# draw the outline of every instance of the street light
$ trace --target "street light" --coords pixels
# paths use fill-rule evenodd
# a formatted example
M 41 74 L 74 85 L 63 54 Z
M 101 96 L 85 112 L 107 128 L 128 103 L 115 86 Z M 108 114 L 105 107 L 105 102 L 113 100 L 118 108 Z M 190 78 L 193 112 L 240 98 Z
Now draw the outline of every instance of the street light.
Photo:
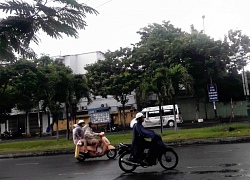
M 241 66 L 242 68 L 242 78 L 244 94 L 246 97 L 247 114 L 249 123 L 250 123 L 250 102 L 249 91 L 247 75 L 246 74 L 244 68 L 247 64 L 247 58 L 248 58 L 245 53 L 243 48 L 241 46 L 238 50 L 237 55 L 236 53 L 236 58 L 237 64 Z
M 205 15 L 202 16 L 203 22 L 203 32 L 205 35 L 205 28 L 204 23 Z

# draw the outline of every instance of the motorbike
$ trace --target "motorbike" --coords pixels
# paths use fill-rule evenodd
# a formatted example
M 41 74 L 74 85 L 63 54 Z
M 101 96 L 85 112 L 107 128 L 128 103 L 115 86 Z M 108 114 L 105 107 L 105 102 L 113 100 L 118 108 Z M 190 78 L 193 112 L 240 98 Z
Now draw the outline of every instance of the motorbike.
M 12 133 L 10 132 L 12 131 L 6 131 L 8 130 L 4 131 L 2 135 L 1 134 L 1 139 L 12 139 L 13 137 Z
M 126 144 L 120 143 L 118 146 L 119 166 L 122 171 L 129 173 L 129 172 L 133 172 L 136 168 L 140 166 L 146 168 L 150 166 L 156 165 L 159 162 L 162 167 L 167 170 L 169 170 L 173 169 L 177 166 L 178 162 L 178 156 L 176 152 L 170 147 L 165 145 L 165 150 L 155 159 L 155 163 L 149 164 L 144 163 L 143 161 L 139 163 L 136 162 L 136 163 L 131 160 L 130 161 L 131 148 L 131 144 Z M 146 158 L 148 153 L 149 148 L 144 149 L 143 158 Z
M 82 145 L 76 145 L 75 152 L 75 158 L 80 162 L 81 162 L 88 158 L 102 157 L 103 156 L 106 154 L 106 156 L 110 159 L 114 159 L 117 155 L 117 149 L 112 145 L 111 145 L 109 140 L 105 137 L 104 132 L 100 133 L 100 136 L 99 136 L 102 143 L 101 147 L 99 147 L 96 149 L 95 145 L 87 145 L 87 147 L 88 153 L 83 153 L 84 151 L 84 146 Z
M 110 128 L 109 126 L 108 126 L 104 128 L 104 132 L 114 132 L 121 131 L 121 127 L 118 125 L 116 124 Z
M 4 134 L 1 134 L 1 139 L 11 139 L 18 138 L 22 137 L 22 133 L 20 132 L 15 132 L 11 130 L 9 131 L 8 132 L 7 130 L 2 133 Z

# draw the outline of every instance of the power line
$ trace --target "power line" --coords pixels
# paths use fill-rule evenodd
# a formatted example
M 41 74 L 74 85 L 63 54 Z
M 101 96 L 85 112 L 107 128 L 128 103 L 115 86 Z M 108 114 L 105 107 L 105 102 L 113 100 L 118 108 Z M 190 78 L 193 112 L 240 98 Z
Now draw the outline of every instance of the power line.
M 98 8 L 110 2 L 111 1 L 113 0 L 108 0 L 110 1 L 107 1 L 104 3 L 96 7 L 97 8 Z

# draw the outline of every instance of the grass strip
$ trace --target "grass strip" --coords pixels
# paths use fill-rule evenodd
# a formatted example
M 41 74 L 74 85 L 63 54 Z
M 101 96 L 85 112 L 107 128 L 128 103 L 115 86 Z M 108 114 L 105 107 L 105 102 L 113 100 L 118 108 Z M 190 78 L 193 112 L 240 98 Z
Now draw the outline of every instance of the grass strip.
M 210 127 L 190 129 L 183 129 L 176 131 L 172 129 L 165 129 L 161 135 L 160 130 L 155 130 L 159 135 L 160 133 L 164 142 L 172 142 L 190 140 L 201 139 L 220 138 L 227 137 L 231 137 L 250 136 L 250 124 L 232 124 L 228 125 L 224 124 L 225 125 L 221 125 Z M 57 140 L 40 140 L 28 141 L 14 142 L 0 143 L 0 154 L 13 153 L 30 152 L 49 151 L 53 150 L 74 149 L 75 147 L 72 140 L 61 139 Z M 129 133 L 115 134 L 108 134 L 107 137 L 110 141 L 112 145 L 116 145 L 121 142 L 126 143 L 131 143 L 132 138 L 132 134 L 130 131 Z

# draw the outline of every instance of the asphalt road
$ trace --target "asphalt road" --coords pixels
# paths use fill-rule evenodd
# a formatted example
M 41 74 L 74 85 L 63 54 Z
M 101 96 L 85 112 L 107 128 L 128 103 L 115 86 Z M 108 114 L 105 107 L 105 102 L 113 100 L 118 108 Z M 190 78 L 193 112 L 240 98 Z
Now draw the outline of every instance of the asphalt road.
M 155 166 L 147 168 L 137 168 L 134 173 L 125 173 L 119 168 L 117 159 L 109 161 L 107 157 L 89 159 L 81 163 L 74 159 L 73 154 L 50 156 L 27 157 L 23 158 L 14 158 L 0 159 L 1 168 L 0 169 L 0 179 L 38 180 L 43 179 L 53 180 L 72 179 L 111 180 L 121 180 L 130 179 L 137 180 L 141 179 L 146 180 L 158 179 L 156 180 L 185 179 L 187 180 L 210 179 L 214 180 L 229 179 L 245 180 L 250 179 L 250 153 L 249 151 L 250 143 L 239 143 L 235 144 L 200 145 L 186 146 L 182 146 L 174 148 L 179 157 L 179 163 L 175 169 L 170 171 L 163 170 L 163 168 L 158 164 Z

